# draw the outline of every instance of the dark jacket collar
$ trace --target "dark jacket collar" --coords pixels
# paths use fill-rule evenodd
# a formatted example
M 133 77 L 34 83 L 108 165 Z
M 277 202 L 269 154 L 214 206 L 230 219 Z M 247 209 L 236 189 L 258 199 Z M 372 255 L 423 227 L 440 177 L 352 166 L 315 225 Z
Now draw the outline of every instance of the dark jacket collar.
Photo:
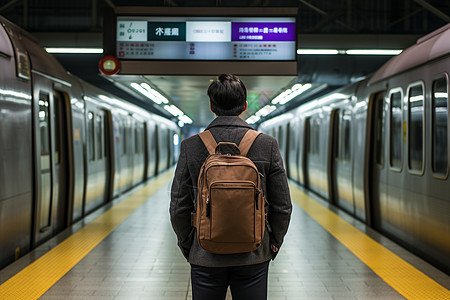
M 218 116 L 210 123 L 206 129 L 208 130 L 213 127 L 220 127 L 224 126 L 226 127 L 230 126 L 241 127 L 245 127 L 250 129 L 254 129 L 251 126 L 238 116 Z

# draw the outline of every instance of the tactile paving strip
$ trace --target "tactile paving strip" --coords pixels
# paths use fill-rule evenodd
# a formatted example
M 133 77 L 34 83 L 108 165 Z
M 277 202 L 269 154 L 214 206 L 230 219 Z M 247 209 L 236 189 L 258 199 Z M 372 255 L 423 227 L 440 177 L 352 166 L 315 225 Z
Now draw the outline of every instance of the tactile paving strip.
M 72 235 L 57 246 L 4 283 L 0 287 L 0 299 L 37 299 L 49 289 L 61 278 L 68 272 L 130 215 L 163 186 L 169 182 L 173 176 L 173 170 L 166 172 L 154 180 L 150 181 L 146 186 L 133 194 Z
M 368 236 L 316 201 L 312 199 L 299 189 L 292 185 L 290 186 L 292 199 L 315 220 L 329 232 L 378 275 L 382 279 L 403 296 L 408 299 L 450 299 L 450 291 L 433 280 Z

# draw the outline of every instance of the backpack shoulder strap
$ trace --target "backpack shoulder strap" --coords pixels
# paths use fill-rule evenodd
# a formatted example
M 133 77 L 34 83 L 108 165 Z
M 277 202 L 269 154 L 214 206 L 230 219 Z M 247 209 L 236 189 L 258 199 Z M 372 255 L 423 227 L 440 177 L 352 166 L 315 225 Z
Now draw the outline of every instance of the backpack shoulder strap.
M 217 144 L 214 138 L 209 130 L 207 130 L 198 134 L 205 146 L 210 154 L 214 154 L 217 146 Z
M 261 133 L 257 131 L 251 129 L 246 132 L 239 145 L 240 152 L 242 156 L 246 156 L 254 141 Z

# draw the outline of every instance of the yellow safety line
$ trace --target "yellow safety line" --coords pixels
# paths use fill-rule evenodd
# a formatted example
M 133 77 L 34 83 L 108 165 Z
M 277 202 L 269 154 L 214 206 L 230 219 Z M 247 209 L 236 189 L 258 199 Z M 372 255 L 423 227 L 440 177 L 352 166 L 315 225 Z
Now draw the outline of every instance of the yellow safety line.
M 90 223 L 65 240 L 57 246 L 24 269 L 0 286 L 0 299 L 37 299 L 49 289 L 61 278 L 68 272 L 132 213 L 162 187 L 170 181 L 174 172 L 168 171 L 155 179 L 141 189 L 110 209 Z
M 308 196 L 297 187 L 291 185 L 291 195 L 293 200 L 305 211 L 353 253 L 387 283 L 393 288 L 407 299 L 450 299 L 450 291 L 436 282 L 372 239 L 331 211 Z

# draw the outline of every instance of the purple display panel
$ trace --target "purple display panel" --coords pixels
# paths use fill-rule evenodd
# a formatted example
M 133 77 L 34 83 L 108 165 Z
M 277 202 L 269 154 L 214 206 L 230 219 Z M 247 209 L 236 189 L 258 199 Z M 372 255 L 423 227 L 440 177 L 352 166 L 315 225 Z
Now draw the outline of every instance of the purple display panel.
M 277 23 L 270 23 L 248 22 L 243 23 L 239 22 L 232 22 L 232 41 L 285 41 L 294 42 L 296 41 L 295 32 L 295 22 Z

